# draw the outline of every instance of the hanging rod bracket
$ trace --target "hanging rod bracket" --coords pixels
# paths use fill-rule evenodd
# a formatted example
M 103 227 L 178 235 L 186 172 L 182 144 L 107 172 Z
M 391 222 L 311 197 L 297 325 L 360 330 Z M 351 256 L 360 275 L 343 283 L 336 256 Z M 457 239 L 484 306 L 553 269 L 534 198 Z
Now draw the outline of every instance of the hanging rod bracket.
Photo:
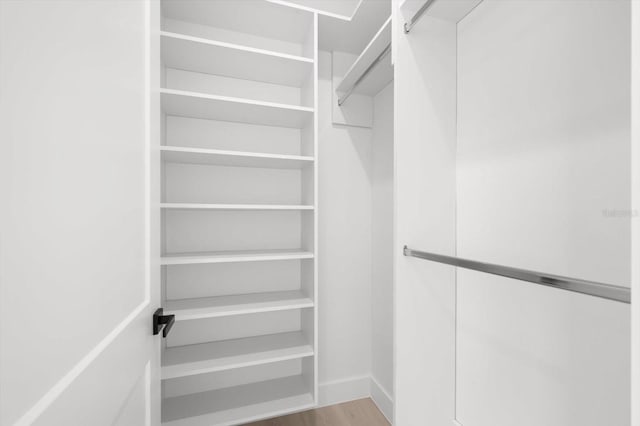
M 403 27 L 405 33 L 409 33 L 412 28 L 428 9 L 434 4 L 436 0 L 427 0 L 413 16 L 408 22 L 405 22 Z

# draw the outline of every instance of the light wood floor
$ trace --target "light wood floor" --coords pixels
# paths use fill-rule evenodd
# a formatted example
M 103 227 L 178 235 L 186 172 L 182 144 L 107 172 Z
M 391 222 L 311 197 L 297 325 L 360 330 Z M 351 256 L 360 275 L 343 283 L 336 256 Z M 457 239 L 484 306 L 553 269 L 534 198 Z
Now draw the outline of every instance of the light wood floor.
M 244 426 L 390 426 L 390 424 L 376 406 L 370 398 L 354 401 L 307 411 L 262 421 L 251 423 Z

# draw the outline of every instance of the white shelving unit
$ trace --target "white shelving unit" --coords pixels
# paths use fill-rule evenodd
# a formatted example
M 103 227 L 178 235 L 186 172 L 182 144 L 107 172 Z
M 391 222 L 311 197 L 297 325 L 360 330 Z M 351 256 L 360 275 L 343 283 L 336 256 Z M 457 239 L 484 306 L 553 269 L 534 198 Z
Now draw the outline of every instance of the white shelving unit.
M 163 115 L 161 156 L 163 175 L 163 202 L 158 206 L 162 215 L 162 248 L 163 305 L 166 313 L 174 314 L 177 322 L 165 342 L 162 358 L 163 401 L 162 425 L 199 426 L 235 425 L 313 407 L 317 402 L 317 113 L 317 13 L 259 0 L 212 2 L 192 0 L 161 0 L 163 16 L 160 38 L 164 77 L 159 90 Z

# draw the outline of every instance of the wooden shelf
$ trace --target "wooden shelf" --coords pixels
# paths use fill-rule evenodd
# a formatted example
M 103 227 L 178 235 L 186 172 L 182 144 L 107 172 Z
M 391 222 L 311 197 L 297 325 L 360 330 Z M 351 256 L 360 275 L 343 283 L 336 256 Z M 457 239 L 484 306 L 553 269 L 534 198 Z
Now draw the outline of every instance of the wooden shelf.
M 162 405 L 162 425 L 167 426 L 231 426 L 312 408 L 315 404 L 311 390 L 301 375 L 282 378 L 216 390 L 168 398 L 164 399 Z
M 300 169 L 313 164 L 314 158 L 309 156 L 285 155 L 262 153 L 207 149 L 178 147 L 174 146 L 161 146 L 162 158 L 164 162 L 193 164 L 212 165 L 234 167 L 274 168 L 283 169 Z
M 228 296 L 174 300 L 166 300 L 165 311 L 169 314 L 175 314 L 175 321 L 189 320 L 267 312 L 298 309 L 313 307 L 314 303 L 311 299 L 299 291 L 282 291 L 278 292 L 257 293 Z
M 167 348 L 164 352 L 162 358 L 162 380 L 208 373 L 277 362 L 308 357 L 315 355 L 313 349 L 302 332 L 289 332 L 262 336 Z
M 314 210 L 314 206 L 308 205 L 283 205 L 261 204 L 210 204 L 188 203 L 161 203 L 160 207 L 164 209 L 185 210 Z
M 228 43 L 164 31 L 161 34 L 162 58 L 165 66 L 173 68 L 250 80 L 290 86 L 300 87 L 312 76 L 313 68 L 313 59 Z
M 269 102 L 215 95 L 164 88 L 160 89 L 162 108 L 167 115 L 226 121 L 294 128 L 303 128 L 313 117 L 314 108 Z
M 208 263 L 224 263 L 243 262 L 266 261 L 294 260 L 301 259 L 313 259 L 314 253 L 298 250 L 267 250 L 265 251 L 233 251 L 223 252 L 167 254 L 161 258 L 161 265 L 199 264 Z
M 347 72 L 335 90 L 339 93 L 343 93 L 350 89 L 366 70 L 386 48 L 391 42 L 391 17 L 389 17 L 375 35 Z M 381 62 L 377 64 L 361 82 L 356 87 L 353 93 L 371 95 L 375 95 L 391 81 L 393 80 L 393 67 L 391 63 L 391 54 L 388 54 Z

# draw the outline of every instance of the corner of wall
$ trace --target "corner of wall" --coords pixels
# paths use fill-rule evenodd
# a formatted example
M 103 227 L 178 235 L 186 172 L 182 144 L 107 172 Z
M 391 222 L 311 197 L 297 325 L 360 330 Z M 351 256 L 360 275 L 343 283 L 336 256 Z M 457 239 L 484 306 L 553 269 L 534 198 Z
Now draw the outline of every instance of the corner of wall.
M 394 404 L 393 399 L 386 389 L 385 390 L 373 376 L 363 376 L 353 377 L 341 380 L 323 383 L 319 385 L 319 401 L 318 406 L 321 407 L 338 404 L 364 398 L 371 398 L 375 404 L 389 422 L 393 425 L 393 412 Z

